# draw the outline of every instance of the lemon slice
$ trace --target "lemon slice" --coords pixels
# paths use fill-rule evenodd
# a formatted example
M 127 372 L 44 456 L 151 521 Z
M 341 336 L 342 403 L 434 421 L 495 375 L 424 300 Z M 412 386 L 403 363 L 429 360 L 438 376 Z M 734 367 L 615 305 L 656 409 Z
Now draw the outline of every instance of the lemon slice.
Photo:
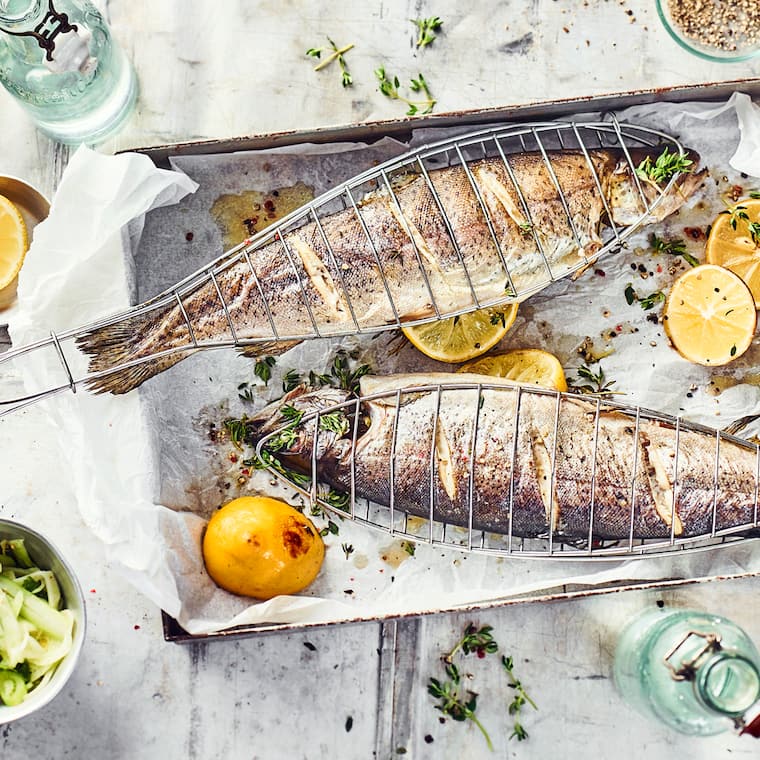
M 566 392 L 568 388 L 562 365 L 554 355 L 540 349 L 518 349 L 505 353 L 482 357 L 466 364 L 456 371 L 492 376 L 509 379 L 517 383 L 531 384 L 550 389 Z
M 0 194 L 0 290 L 4 289 L 14 281 L 22 265 L 28 246 L 28 237 L 25 223 L 17 207 L 5 197 Z
M 459 316 L 419 325 L 402 328 L 403 333 L 416 348 L 431 358 L 444 362 L 455 363 L 467 361 L 483 354 L 499 342 L 514 323 L 517 314 L 518 304 L 514 303 L 500 307 L 493 307 L 479 310 Z
M 726 213 L 719 214 L 712 225 L 706 246 L 706 261 L 729 269 L 741 277 L 751 290 L 755 301 L 756 308 L 760 308 L 760 199 L 741 200 L 736 206 L 734 214 Z
M 724 365 L 742 355 L 749 347 L 753 339 L 757 317 L 754 298 L 749 288 L 740 277 L 728 269 L 712 264 L 704 264 L 687 271 L 676 280 L 667 299 L 663 314 L 663 323 L 666 333 L 678 352 L 689 361 L 708 366 Z

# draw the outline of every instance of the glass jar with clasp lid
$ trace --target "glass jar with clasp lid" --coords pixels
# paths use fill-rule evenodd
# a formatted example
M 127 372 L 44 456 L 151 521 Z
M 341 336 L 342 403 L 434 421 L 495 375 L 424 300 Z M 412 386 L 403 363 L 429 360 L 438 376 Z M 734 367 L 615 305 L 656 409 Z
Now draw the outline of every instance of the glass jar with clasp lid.
M 0 82 L 26 109 L 41 130 L 56 140 L 69 144 L 101 142 L 120 128 L 133 109 L 138 91 L 133 68 L 120 47 L 116 44 L 102 15 L 89 0 L 0 0 Z
M 754 644 L 740 627 L 723 617 L 693 610 L 669 610 L 656 608 L 637 617 L 625 629 L 618 642 L 615 653 L 614 676 L 616 687 L 626 701 L 643 714 L 657 719 L 682 733 L 705 736 L 733 730 L 755 736 L 760 734 L 760 721 L 754 717 L 760 710 L 760 656 Z

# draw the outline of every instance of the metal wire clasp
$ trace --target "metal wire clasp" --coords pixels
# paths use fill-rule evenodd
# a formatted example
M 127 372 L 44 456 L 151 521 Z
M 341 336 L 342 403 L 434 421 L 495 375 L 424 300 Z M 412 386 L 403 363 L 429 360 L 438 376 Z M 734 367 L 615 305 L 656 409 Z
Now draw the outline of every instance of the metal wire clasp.
M 53 0 L 49 0 L 48 11 L 41 22 L 32 31 L 16 32 L 0 26 L 0 31 L 16 36 L 30 36 L 35 38 L 39 46 L 46 51 L 46 59 L 52 62 L 55 46 L 55 38 L 60 34 L 64 34 L 78 29 L 77 25 L 69 23 L 69 16 L 65 13 L 60 13 L 54 8 Z
M 706 656 L 721 649 L 721 635 L 716 633 L 704 633 L 699 631 L 691 630 L 673 647 L 664 658 L 664 662 L 671 672 L 672 678 L 677 681 L 693 680 L 697 670 Z M 705 644 L 691 659 L 682 661 L 678 669 L 670 661 L 676 653 L 693 635 L 705 639 Z

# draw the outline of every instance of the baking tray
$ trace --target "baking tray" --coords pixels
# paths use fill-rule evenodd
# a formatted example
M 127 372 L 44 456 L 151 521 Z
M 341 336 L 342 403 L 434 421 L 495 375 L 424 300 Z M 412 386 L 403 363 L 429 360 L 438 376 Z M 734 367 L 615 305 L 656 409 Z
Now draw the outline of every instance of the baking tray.
M 133 149 L 150 157 L 157 166 L 168 166 L 169 158 L 177 156 L 232 153 L 238 151 L 270 149 L 303 143 L 363 142 L 369 144 L 386 137 L 404 140 L 410 136 L 412 129 L 459 126 L 479 127 L 491 123 L 513 123 L 556 119 L 581 112 L 619 110 L 632 106 L 657 102 L 722 101 L 737 91 L 760 97 L 760 78 L 746 78 L 667 89 L 653 89 L 541 102 L 529 104 L 431 115 L 426 117 L 406 118 L 321 128 L 315 130 L 278 132 L 223 140 L 210 140 L 162 145 Z M 630 590 L 650 590 L 730 579 L 757 577 L 760 573 L 748 572 L 725 575 L 694 578 L 673 577 L 651 580 L 617 582 L 601 586 L 561 586 L 533 594 L 510 597 L 506 599 L 441 609 L 431 612 L 357 618 L 333 623 L 292 623 L 247 625 L 207 634 L 188 634 L 167 612 L 162 612 L 163 633 L 165 640 L 178 643 L 228 639 L 354 623 L 388 621 L 433 614 L 456 612 L 472 612 L 521 604 L 550 602 L 618 593 Z

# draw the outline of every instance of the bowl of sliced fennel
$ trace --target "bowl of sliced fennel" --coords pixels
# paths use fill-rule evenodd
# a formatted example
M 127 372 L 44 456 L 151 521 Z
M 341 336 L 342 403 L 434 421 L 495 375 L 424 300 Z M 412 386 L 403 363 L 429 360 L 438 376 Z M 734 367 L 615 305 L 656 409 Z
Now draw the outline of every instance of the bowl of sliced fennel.
M 84 596 L 72 568 L 49 540 L 27 526 L 0 518 L 0 726 L 31 714 L 51 701 L 62 689 L 74 670 L 84 641 L 86 618 Z

